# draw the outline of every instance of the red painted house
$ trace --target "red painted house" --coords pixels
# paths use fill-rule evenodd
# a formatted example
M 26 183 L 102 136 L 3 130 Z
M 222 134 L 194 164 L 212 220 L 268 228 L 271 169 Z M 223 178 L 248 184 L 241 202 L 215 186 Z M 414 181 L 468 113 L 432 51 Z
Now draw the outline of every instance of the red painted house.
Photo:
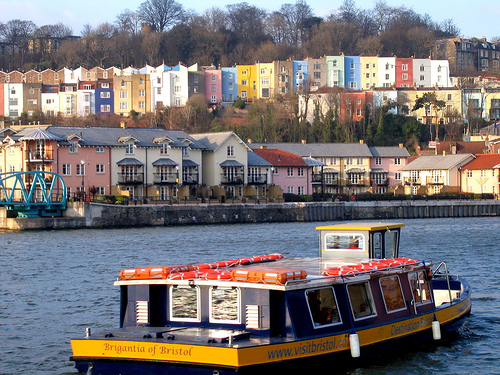
M 395 66 L 396 73 L 395 80 L 395 84 L 397 88 L 407 88 L 413 86 L 413 58 L 396 58 L 396 68 Z

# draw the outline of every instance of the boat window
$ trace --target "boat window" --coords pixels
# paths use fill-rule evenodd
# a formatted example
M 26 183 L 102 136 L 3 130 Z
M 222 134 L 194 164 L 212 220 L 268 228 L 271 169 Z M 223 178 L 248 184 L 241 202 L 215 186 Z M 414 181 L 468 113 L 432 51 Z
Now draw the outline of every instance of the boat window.
M 306 295 L 309 308 L 313 323 L 315 328 L 318 328 L 339 323 L 341 322 L 337 307 L 337 305 L 334 294 L 333 288 L 327 287 L 328 288 L 315 289 L 306 291 Z
M 385 277 L 380 279 L 379 281 L 384 299 L 385 305 L 388 312 L 396 311 L 405 308 L 405 304 L 399 278 L 396 274 L 393 276 Z
M 325 238 L 326 250 L 347 250 L 345 249 L 354 250 L 363 250 L 365 241 L 364 240 L 364 236 L 361 234 L 344 234 L 326 233 Z
M 398 244 L 398 231 L 388 231 L 385 233 L 386 253 L 386 257 L 390 257 L 395 258 L 399 255 L 397 254 Z
M 199 287 L 190 287 L 172 286 L 170 296 L 170 319 L 174 321 L 200 321 L 199 304 Z
M 425 275 L 425 272 L 423 271 L 411 272 L 408 275 L 413 296 L 416 304 L 422 304 L 431 302 L 431 296 L 429 287 L 428 282 Z
M 239 310 L 240 302 L 240 292 L 238 288 L 230 288 L 212 287 L 210 290 L 211 305 L 210 303 L 210 321 L 215 322 L 240 323 L 240 318 Z
M 364 283 L 354 284 L 350 284 L 347 286 L 350 302 L 354 317 L 357 319 L 365 318 L 375 314 L 375 309 L 370 289 L 368 283 Z
M 383 259 L 384 257 L 382 253 L 382 237 L 381 233 L 378 232 L 373 234 L 373 258 L 376 259 Z

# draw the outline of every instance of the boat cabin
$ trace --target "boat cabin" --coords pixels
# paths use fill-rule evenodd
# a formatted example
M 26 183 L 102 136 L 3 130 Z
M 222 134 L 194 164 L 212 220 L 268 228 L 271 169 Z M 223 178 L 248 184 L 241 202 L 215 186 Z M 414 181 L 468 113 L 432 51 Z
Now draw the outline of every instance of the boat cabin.
M 320 232 L 320 255 L 326 263 L 332 265 L 339 264 L 365 262 L 371 259 L 376 259 L 397 258 L 399 255 L 399 244 L 401 227 L 405 227 L 403 223 L 356 223 L 354 224 L 341 224 L 329 226 L 323 226 L 315 228 Z

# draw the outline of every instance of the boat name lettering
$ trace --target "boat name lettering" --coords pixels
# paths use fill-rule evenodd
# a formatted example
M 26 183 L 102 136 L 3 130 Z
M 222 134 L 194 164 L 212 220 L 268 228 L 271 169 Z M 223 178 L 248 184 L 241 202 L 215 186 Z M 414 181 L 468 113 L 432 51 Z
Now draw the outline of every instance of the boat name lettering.
M 432 316 L 426 316 L 428 317 L 423 317 L 418 321 L 414 321 L 409 323 L 397 325 L 392 325 L 391 328 L 391 336 L 404 334 L 410 332 L 418 330 L 426 327 L 431 326 L 433 318 Z
M 146 346 L 138 344 L 134 345 L 119 345 L 107 343 L 104 343 L 104 350 L 113 352 L 119 355 L 123 353 L 146 353 L 152 356 L 161 355 L 184 356 L 191 356 L 193 347 L 187 349 L 179 347 L 161 346 L 157 345 L 151 346 Z

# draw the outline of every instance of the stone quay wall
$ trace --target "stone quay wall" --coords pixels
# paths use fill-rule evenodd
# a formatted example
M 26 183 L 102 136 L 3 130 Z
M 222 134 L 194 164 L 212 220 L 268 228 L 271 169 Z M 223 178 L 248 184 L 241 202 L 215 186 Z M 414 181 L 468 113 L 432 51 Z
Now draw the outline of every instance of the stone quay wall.
M 47 229 L 138 227 L 147 226 L 203 225 L 212 224 L 284 222 L 309 221 L 384 220 L 393 219 L 495 216 L 500 216 L 500 200 L 469 201 L 441 200 L 437 201 L 401 201 L 379 202 L 326 202 L 310 203 L 250 204 L 146 205 L 128 206 L 82 202 L 71 202 L 65 212 L 62 218 L 6 218 L 5 208 L 0 208 L 0 228 L 14 230 Z

